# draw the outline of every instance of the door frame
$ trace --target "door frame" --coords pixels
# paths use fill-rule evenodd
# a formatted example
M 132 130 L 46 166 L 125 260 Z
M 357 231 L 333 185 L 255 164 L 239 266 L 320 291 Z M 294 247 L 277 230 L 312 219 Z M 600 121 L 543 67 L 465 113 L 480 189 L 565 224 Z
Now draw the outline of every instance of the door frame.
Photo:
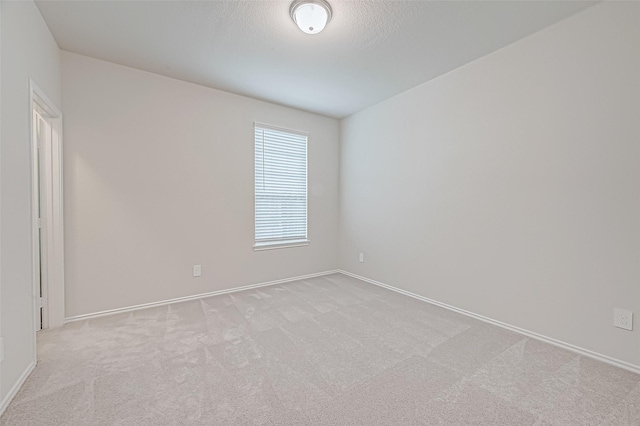
M 42 310 L 46 318 L 43 322 L 49 327 L 55 327 L 63 325 L 64 321 L 64 227 L 63 204 L 63 158 L 62 129 L 62 113 L 32 79 L 29 83 L 29 122 L 31 146 L 31 186 L 32 198 L 31 202 L 32 222 L 32 274 L 34 317 L 34 326 L 36 330 L 40 330 L 40 290 L 37 286 L 40 281 L 40 239 L 39 212 L 40 196 L 38 188 L 39 171 L 38 162 L 38 142 L 35 136 L 33 113 L 36 108 L 44 113 L 52 129 L 50 166 L 51 172 L 50 177 L 51 205 L 46 206 L 45 222 L 44 226 L 46 234 L 46 268 L 47 274 L 46 289 L 43 293 L 47 295 L 45 302 L 47 309 Z

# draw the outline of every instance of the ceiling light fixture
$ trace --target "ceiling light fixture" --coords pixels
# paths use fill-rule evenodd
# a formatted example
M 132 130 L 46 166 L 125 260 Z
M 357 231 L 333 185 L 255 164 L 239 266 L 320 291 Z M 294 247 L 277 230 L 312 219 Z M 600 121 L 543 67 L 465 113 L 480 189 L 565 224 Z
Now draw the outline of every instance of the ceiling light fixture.
M 302 31 L 308 34 L 316 34 L 322 31 L 326 25 L 331 20 L 332 14 L 332 10 L 329 4 L 326 0 L 296 0 L 291 4 L 290 11 L 290 16 Z

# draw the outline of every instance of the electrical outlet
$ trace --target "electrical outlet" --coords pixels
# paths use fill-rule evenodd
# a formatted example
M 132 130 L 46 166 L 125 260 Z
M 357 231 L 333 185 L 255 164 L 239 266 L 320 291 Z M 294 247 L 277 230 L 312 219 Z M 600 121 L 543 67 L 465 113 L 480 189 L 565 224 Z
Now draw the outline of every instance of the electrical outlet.
M 630 311 L 618 308 L 614 308 L 614 326 L 617 327 L 628 330 L 632 330 L 633 322 L 633 313 Z
M 359 262 L 364 262 L 364 253 L 360 252 L 359 255 Z
M 194 265 L 193 268 L 193 275 L 194 277 L 198 277 L 201 276 L 202 272 L 202 268 L 201 265 Z

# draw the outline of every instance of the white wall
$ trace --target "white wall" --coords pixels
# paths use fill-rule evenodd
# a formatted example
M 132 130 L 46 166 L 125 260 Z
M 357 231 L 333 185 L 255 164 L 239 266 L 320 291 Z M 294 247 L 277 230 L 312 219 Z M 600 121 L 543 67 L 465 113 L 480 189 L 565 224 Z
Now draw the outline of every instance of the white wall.
M 341 124 L 340 262 L 343 269 L 461 308 L 640 366 L 640 321 L 632 333 L 612 327 L 612 308 L 621 307 L 640 313 L 640 5 L 636 3 L 606 3 L 594 7 L 512 45 L 343 120 Z M 365 252 L 365 263 L 358 263 L 358 252 Z
M 339 124 L 336 120 L 69 53 L 62 52 L 63 84 L 65 191 L 66 313 L 68 317 L 335 269 L 337 265 L 338 184 Z M 254 234 L 254 158 L 253 121 L 309 131 L 309 246 L 253 252 Z M 202 264 L 203 274 L 200 278 L 191 277 L 193 264 Z
M 0 231 L 2 236 L 0 245 L 1 273 L 0 305 L 2 329 L 1 334 L 4 339 L 5 359 L 2 365 L 2 382 L 0 386 L 0 401 L 3 401 L 22 375 L 34 361 L 34 343 L 31 228 L 31 180 L 29 86 L 30 77 L 58 107 L 61 102 L 60 65 L 60 52 L 42 17 L 33 2 L 3 2 L 1 18 L 1 87 L 1 130 L 0 169 L 1 195 Z
M 2 160 L 1 162 L 2 155 L 1 151 L 2 141 L 2 102 L 1 98 L 2 90 L 2 47 L 2 9 L 3 2 L 0 0 L 0 246 L 2 241 L 1 232 L 2 228 L 1 224 L 2 220 L 1 218 L 2 214 L 2 197 L 1 178 Z M 0 339 L 2 334 L 2 267 L 2 254 L 0 248 Z M 0 362 L 0 413 L 2 413 L 6 403 L 2 391 L 2 365 Z M 0 345 L 4 346 L 3 341 Z

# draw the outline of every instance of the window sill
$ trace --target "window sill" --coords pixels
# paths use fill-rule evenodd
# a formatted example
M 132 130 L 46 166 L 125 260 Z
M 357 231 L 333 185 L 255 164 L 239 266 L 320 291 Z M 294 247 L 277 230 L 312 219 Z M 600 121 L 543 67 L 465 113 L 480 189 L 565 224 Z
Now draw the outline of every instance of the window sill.
M 292 240 L 294 241 L 280 242 L 269 242 L 255 243 L 253 247 L 253 251 L 260 251 L 276 249 L 294 247 L 298 247 L 305 246 L 309 245 L 310 241 L 308 240 Z

